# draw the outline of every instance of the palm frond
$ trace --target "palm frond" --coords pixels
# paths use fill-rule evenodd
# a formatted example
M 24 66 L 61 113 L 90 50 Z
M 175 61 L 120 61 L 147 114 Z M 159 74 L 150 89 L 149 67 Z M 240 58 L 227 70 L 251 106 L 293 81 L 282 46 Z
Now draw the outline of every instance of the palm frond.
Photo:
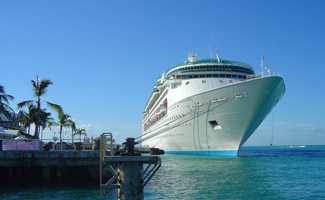
M 59 116 L 63 115 L 63 109 L 60 105 L 49 102 L 47 102 L 47 106 L 56 111 L 58 115 Z
M 68 119 L 67 122 L 68 124 L 69 122 L 69 127 L 71 127 L 72 131 L 74 131 L 76 127 L 75 128 L 75 123 L 72 119 Z
M 76 131 L 74 135 L 74 136 L 79 135 L 79 136 L 83 135 L 86 136 L 87 134 L 85 129 L 76 129 Z
M 36 92 L 37 87 L 38 89 L 38 84 L 33 80 L 31 80 L 31 81 L 33 88 L 34 92 Z
M 47 90 L 47 87 L 52 84 L 53 84 L 50 80 L 46 79 L 42 79 L 44 80 L 41 80 L 39 87 L 39 96 L 41 96 L 45 94 L 46 94 Z
M 11 95 L 6 94 L 5 92 L 5 88 L 1 85 L 0 86 L 0 103 L 7 102 L 5 103 L 9 104 L 9 100 L 14 100 L 14 97 Z
M 76 124 L 72 119 L 70 120 L 69 120 L 71 124 L 72 133 L 73 132 L 77 131 L 76 130 Z
M 5 110 L 9 112 L 15 113 L 15 111 L 8 105 L 4 103 L 0 103 L 0 108 L 1 110 Z
M 4 90 L 4 86 L 0 85 L 0 93 L 5 93 Z
M 40 96 L 39 93 L 39 79 L 37 75 L 36 76 L 36 82 L 33 80 L 31 80 L 32 86 L 33 86 L 34 96 L 36 97 Z
M 52 121 L 48 121 L 48 125 L 46 126 L 50 127 L 54 126 L 58 126 L 59 124 L 51 120 Z
M 14 97 L 11 95 L 3 94 L 1 95 L 0 96 L 0 103 L 5 102 L 9 104 L 9 100 L 14 100 Z
M 70 115 L 68 114 L 64 114 L 62 115 L 61 116 L 61 121 L 67 122 L 70 117 Z
M 32 105 L 34 101 L 32 100 L 26 100 L 28 101 L 24 101 L 17 104 L 18 109 L 24 107 L 25 106 Z
M 50 80 L 46 79 L 40 80 L 38 76 L 36 74 L 36 81 L 32 80 L 31 79 L 32 86 L 33 84 L 34 96 L 39 97 L 45 94 L 46 92 L 47 87 L 52 84 L 53 84 Z

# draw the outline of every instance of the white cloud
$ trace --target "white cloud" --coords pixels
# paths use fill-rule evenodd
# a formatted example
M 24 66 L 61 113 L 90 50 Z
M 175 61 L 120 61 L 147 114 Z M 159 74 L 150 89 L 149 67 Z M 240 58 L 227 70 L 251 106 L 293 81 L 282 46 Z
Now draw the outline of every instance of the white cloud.
M 312 132 L 319 135 L 325 134 L 325 128 L 312 128 Z
M 89 132 L 90 131 L 92 126 L 90 125 L 92 124 L 82 124 L 78 126 L 78 128 L 85 129 L 87 133 L 87 130 Z

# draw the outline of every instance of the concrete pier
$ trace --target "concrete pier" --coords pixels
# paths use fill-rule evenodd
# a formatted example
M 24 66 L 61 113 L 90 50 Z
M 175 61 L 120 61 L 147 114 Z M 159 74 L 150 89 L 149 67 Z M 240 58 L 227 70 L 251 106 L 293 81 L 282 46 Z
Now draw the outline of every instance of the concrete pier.
M 154 175 L 161 166 L 161 159 L 157 156 L 141 156 L 140 152 L 134 150 L 134 138 L 127 138 L 125 145 L 125 149 L 117 156 L 113 154 L 112 133 L 105 133 L 101 135 L 99 151 L 51 151 L 29 150 L 9 150 L 8 148 L 4 151 L 0 151 L 0 185 L 10 185 L 10 183 L 27 186 L 36 181 L 47 182 L 53 180 L 65 180 L 63 182 L 69 181 L 69 185 L 74 186 L 79 185 L 82 181 L 90 184 L 94 184 L 100 182 L 100 188 L 102 196 L 106 194 L 112 194 L 112 190 L 118 190 L 118 198 L 130 200 L 135 199 L 143 199 L 143 189 L 148 182 Z M 110 145 L 107 145 L 108 141 L 110 141 Z
M 59 179 L 67 180 L 74 186 L 74 182 L 79 183 L 83 182 L 97 184 L 99 179 L 99 151 L 0 151 L 0 176 L 1 184 L 13 183 L 21 185 L 28 184 L 31 182 L 46 182 L 54 180 L 61 180 Z M 110 174 L 106 171 L 104 171 L 104 176 L 109 178 Z
M 16 167 L 20 166 L 29 167 L 37 167 L 35 166 L 43 167 L 47 167 L 82 166 L 94 166 L 98 167 L 99 163 L 99 151 L 0 151 L 0 167 Z

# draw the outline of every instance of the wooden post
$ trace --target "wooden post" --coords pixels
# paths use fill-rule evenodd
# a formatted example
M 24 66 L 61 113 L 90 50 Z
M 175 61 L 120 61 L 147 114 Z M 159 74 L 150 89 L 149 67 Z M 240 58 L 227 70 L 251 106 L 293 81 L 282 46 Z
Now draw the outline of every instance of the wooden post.
M 123 162 L 118 164 L 118 171 L 120 175 L 120 186 L 118 191 L 118 195 L 119 199 L 128 200 L 141 200 L 145 197 L 143 197 L 142 179 L 142 174 L 143 172 L 142 167 L 142 163 L 140 162 Z
M 14 177 L 15 172 L 14 171 L 14 167 L 10 167 L 9 169 L 8 167 L 8 177 L 11 179 L 15 178 Z
M 50 171 L 50 167 L 43 167 L 42 170 L 43 170 L 42 173 L 43 171 L 42 176 L 43 180 L 48 180 L 50 177 L 50 173 L 51 175 Z

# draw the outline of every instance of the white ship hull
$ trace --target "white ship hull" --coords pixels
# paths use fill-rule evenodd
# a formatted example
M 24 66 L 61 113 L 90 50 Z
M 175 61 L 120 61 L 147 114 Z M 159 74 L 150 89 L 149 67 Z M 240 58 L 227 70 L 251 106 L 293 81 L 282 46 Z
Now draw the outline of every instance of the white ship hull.
M 166 96 L 169 104 L 167 114 L 155 124 L 143 131 L 142 138 L 142 145 L 146 147 L 154 147 L 162 149 L 167 153 L 203 155 L 236 156 L 239 148 L 243 145 L 274 107 L 281 98 L 285 91 L 285 87 L 283 79 L 277 75 L 244 81 L 240 81 L 220 87 L 213 85 L 212 79 L 206 79 L 208 87 L 203 88 L 198 84 L 202 79 L 191 80 L 192 86 L 186 89 L 185 79 L 181 87 L 174 90 L 170 88 Z

